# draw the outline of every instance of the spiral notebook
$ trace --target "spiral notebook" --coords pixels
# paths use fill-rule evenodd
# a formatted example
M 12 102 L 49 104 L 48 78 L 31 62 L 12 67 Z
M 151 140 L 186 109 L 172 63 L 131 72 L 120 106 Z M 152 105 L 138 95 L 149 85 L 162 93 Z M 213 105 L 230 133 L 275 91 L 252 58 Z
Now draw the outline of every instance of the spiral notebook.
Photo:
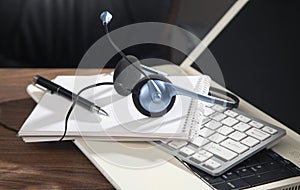
M 119 96 L 114 90 L 112 86 L 104 86 L 93 89 L 81 96 L 93 101 L 104 109 L 111 116 L 109 117 L 93 114 L 77 105 L 68 123 L 68 128 L 65 140 L 70 140 L 79 137 L 89 140 L 103 140 L 108 141 L 112 140 L 127 141 L 147 141 L 160 140 L 169 138 L 176 139 L 189 139 L 196 133 L 199 122 L 194 118 L 190 118 L 189 113 L 198 110 L 200 118 L 201 114 L 201 102 L 187 97 L 177 96 L 175 103 L 171 110 L 162 117 L 154 118 L 147 117 L 138 112 L 133 103 L 131 96 L 123 97 Z M 64 132 L 64 122 L 66 113 L 71 104 L 69 101 L 59 96 L 46 93 L 26 120 L 21 128 L 18 135 L 26 142 L 53 141 L 58 140 Z M 96 76 L 59 76 L 55 78 L 54 82 L 74 92 L 89 84 L 102 81 L 112 81 L 112 75 L 98 75 Z M 202 94 L 208 94 L 210 79 L 208 76 L 170 76 L 169 78 L 173 83 L 188 89 L 193 89 Z

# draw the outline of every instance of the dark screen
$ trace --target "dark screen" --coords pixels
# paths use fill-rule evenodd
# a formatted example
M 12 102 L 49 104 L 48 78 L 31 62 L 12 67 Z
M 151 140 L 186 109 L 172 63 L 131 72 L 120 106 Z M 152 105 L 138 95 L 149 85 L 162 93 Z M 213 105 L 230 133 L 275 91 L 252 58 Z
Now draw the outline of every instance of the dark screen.
M 214 55 L 221 67 L 226 83 L 226 87 L 266 113 L 300 134 L 300 129 L 299 110 L 300 104 L 298 100 L 300 96 L 298 80 L 299 72 L 298 68 L 299 62 L 299 35 L 300 33 L 298 25 L 299 19 L 299 12 L 297 8 L 297 1 L 259 0 L 250 0 L 247 4 L 211 44 L 209 48 Z

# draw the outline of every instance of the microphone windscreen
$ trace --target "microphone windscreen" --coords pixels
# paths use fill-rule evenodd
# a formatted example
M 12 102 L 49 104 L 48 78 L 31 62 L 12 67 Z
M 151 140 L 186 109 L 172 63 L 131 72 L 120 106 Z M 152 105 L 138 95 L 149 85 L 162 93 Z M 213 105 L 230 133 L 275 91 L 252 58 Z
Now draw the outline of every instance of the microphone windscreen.
M 112 17 L 112 15 L 107 11 L 105 11 L 100 14 L 100 18 L 102 22 L 103 25 L 107 24 L 111 21 Z
M 125 96 L 129 95 L 134 87 L 139 81 L 141 77 L 141 71 L 140 73 L 141 68 L 139 60 L 134 56 L 130 55 L 127 55 L 126 58 L 128 59 L 123 58 L 116 65 L 113 77 L 114 83 L 114 87 L 118 94 Z M 129 59 L 129 63 L 128 60 L 126 60 Z

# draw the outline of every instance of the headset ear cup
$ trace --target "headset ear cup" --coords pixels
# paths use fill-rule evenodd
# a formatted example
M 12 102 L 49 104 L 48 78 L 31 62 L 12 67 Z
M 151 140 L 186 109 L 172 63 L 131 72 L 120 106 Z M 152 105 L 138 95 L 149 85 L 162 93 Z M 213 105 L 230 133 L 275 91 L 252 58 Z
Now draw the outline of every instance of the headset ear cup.
M 133 89 L 132 92 L 132 98 L 135 106 L 139 112 L 146 116 L 151 117 L 158 117 L 162 116 L 168 112 L 173 106 L 175 102 L 176 98 L 176 96 L 173 96 L 169 104 L 166 108 L 165 110 L 158 112 L 151 112 L 143 107 L 140 101 L 140 90 L 142 86 L 146 84 L 149 80 L 161 80 L 165 82 L 169 82 L 171 83 L 168 79 L 162 76 L 158 75 L 150 75 L 149 78 L 143 77 L 145 78 L 141 79 Z
M 130 55 L 125 56 L 130 60 L 130 63 L 124 58 L 121 59 L 117 64 L 115 68 L 114 75 L 113 74 L 114 87 L 118 94 L 125 96 L 129 95 L 136 84 L 137 84 L 141 77 L 141 72 L 137 69 L 141 69 L 139 60 L 134 56 Z

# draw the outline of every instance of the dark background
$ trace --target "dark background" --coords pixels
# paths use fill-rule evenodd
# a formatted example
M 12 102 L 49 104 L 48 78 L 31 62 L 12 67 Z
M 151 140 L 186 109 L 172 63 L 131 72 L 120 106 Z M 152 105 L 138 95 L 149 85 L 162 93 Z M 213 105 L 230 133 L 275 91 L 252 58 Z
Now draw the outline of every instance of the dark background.
M 223 73 L 227 88 L 238 94 L 243 98 L 288 126 L 300 132 L 300 123 L 298 119 L 300 103 L 297 99 L 300 95 L 298 88 L 297 71 L 299 48 L 299 31 L 298 27 L 299 23 L 298 3 L 294 0 L 251 0 L 212 43 L 209 48 L 219 63 Z M 111 30 L 129 24 L 138 22 L 155 21 L 172 23 L 176 15 L 176 5 L 180 7 L 180 1 L 172 0 L 157 0 L 149 1 L 129 0 L 125 1 L 115 0 L 108 1 L 88 0 L 0 0 L 0 67 L 76 67 L 84 53 L 92 44 L 104 34 L 98 18 L 99 11 L 109 9 L 114 15 L 114 19 L 110 26 Z M 168 57 L 167 50 L 152 45 L 129 50 L 125 53 L 135 52 L 141 56 Z M 107 66 L 114 67 L 115 59 Z M 192 17 L 198 13 L 191 12 Z M 142 54 L 147 51 L 147 55 Z
M 282 1 L 276 0 L 250 0 L 244 8 L 209 47 L 216 58 L 222 69 L 227 87 L 254 105 L 288 126 L 300 132 L 299 103 L 300 94 L 299 89 L 299 69 L 298 71 L 300 49 L 299 46 L 299 13 L 297 1 L 289 0 Z

